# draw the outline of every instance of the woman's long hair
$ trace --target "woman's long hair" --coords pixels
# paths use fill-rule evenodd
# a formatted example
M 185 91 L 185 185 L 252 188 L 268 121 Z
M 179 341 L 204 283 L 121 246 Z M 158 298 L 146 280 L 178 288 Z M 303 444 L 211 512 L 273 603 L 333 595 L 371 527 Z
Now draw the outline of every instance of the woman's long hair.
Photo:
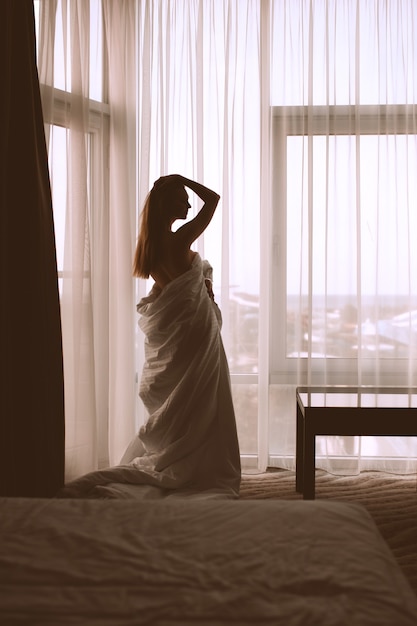
M 147 196 L 142 210 L 139 234 L 133 264 L 133 275 L 142 278 L 149 278 L 151 271 L 155 268 L 158 263 L 161 249 L 161 233 L 164 225 L 169 218 L 167 205 L 172 197 L 172 192 L 180 187 L 177 183 L 166 183 L 157 181 L 152 189 Z

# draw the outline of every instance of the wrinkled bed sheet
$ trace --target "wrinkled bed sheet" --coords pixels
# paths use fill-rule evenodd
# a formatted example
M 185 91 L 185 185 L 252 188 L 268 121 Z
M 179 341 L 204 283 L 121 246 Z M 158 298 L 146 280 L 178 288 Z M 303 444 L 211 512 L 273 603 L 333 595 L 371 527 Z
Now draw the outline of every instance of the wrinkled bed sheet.
M 284 624 L 288 626 L 335 626 L 344 624 L 366 626 L 414 626 L 417 622 L 417 600 L 371 518 L 363 507 L 339 502 L 305 501 L 244 501 L 184 499 L 136 501 L 120 500 L 38 500 L 2 498 L 0 504 L 0 624 L 108 626 L 141 625 L 163 625 Z

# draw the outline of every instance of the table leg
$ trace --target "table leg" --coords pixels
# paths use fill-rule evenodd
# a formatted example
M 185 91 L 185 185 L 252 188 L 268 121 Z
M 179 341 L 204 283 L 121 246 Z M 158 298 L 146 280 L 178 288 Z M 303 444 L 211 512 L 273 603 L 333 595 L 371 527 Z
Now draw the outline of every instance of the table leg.
M 314 499 L 315 497 L 315 434 L 310 432 L 308 428 L 304 428 L 304 470 L 303 499 Z
M 302 412 L 297 401 L 296 426 L 296 491 L 299 493 L 303 493 L 304 471 L 304 420 Z

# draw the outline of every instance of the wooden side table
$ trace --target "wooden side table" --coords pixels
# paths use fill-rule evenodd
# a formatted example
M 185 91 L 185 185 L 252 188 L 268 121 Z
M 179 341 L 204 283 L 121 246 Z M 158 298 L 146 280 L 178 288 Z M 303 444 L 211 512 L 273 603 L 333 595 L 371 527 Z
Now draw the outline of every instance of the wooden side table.
M 296 391 L 297 412 L 296 435 L 296 491 L 303 494 L 303 499 L 315 499 L 315 439 L 317 435 L 366 436 L 417 436 L 417 388 L 395 387 L 378 387 L 312 386 L 310 387 L 298 387 Z

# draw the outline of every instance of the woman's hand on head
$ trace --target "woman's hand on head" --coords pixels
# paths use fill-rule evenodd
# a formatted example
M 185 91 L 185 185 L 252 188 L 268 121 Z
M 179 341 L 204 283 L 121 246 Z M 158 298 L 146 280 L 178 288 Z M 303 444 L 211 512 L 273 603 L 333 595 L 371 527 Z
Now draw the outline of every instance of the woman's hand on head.
M 167 184 L 177 183 L 179 184 L 183 184 L 184 178 L 184 177 L 178 174 L 172 174 L 170 175 L 162 176 L 157 180 L 155 181 L 154 186 L 155 188 L 159 188 Z

